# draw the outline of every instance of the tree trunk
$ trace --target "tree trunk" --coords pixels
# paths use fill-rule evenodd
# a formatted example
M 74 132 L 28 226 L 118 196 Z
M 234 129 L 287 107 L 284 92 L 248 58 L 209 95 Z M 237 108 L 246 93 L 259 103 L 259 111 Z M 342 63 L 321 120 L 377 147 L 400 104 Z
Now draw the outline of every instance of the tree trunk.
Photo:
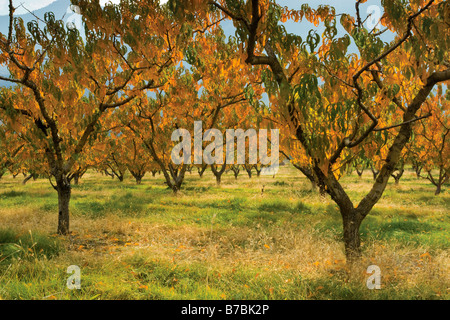
M 360 169 L 356 168 L 356 171 L 360 179 L 361 179 L 364 171 L 364 169 L 358 170 Z
M 325 175 L 318 166 L 314 166 L 313 168 L 318 185 L 322 189 L 330 195 L 334 202 L 338 205 L 342 219 L 343 225 L 343 234 L 346 259 L 351 263 L 359 259 L 361 255 L 361 245 L 359 229 L 362 221 L 366 215 L 365 213 L 369 212 L 371 207 L 369 206 L 363 206 L 356 209 L 340 183 L 332 173 Z
M 164 171 L 163 172 L 163 173 L 166 178 L 166 183 L 172 190 L 176 196 L 181 189 L 182 183 L 183 183 L 186 170 L 186 165 L 182 165 L 181 168 L 179 168 L 175 170 L 170 166 L 169 172 L 168 173 Z
M 437 196 L 438 195 L 441 193 L 441 184 L 438 184 L 436 187 L 435 195 Z
M 262 170 L 262 166 L 258 169 L 257 165 L 254 166 L 254 167 L 257 174 L 257 177 L 261 177 L 260 176 Z
M 419 164 L 415 164 L 414 166 L 413 164 L 413 168 L 416 174 L 416 178 L 419 179 L 421 178 L 421 172 L 423 167 L 418 165 Z
M 399 169 L 397 174 L 392 174 L 390 175 L 394 178 L 395 182 L 395 185 L 398 185 L 401 178 L 404 172 L 404 171 L 403 167 L 402 169 Z
M 250 166 L 244 165 L 244 167 L 247 173 L 249 178 L 252 178 L 252 166 Z
M 77 185 L 79 184 L 79 181 L 82 177 L 87 171 L 87 168 L 83 169 L 80 169 L 75 172 L 72 177 L 74 181 L 74 184 Z
M 80 175 L 77 173 L 73 175 L 74 183 L 76 185 L 80 184 L 79 183 L 79 181 Z
M 25 178 L 22 183 L 24 186 L 32 177 L 33 179 L 33 174 L 31 174 Z
M 377 180 L 376 179 L 379 173 L 379 170 L 376 170 L 371 164 L 371 169 L 373 176 L 373 180 Z
M 232 165 L 231 168 L 232 172 L 233 171 L 235 179 L 237 180 L 239 172 L 240 172 L 239 165 L 235 166 L 236 165 Z
M 317 189 L 317 184 L 315 180 L 310 180 L 311 184 L 311 189 L 312 191 L 316 191 Z
M 200 178 L 202 178 L 205 171 L 206 171 L 207 165 L 208 164 L 203 164 L 202 167 L 198 167 L 198 171 Z
M 317 178 L 314 173 L 312 169 L 308 167 L 303 167 L 299 165 L 293 164 L 295 168 L 297 168 L 311 183 L 311 189 L 314 191 L 318 190 L 317 189 L 318 183 Z M 321 195 L 324 195 L 322 194 L 326 191 L 322 188 L 320 188 Z
M 58 214 L 58 231 L 57 229 L 58 234 L 65 235 L 69 233 L 69 206 L 71 195 L 71 187 L 69 182 L 57 182 L 58 204 L 59 211 Z
M 351 262 L 358 259 L 361 255 L 361 245 L 360 234 L 359 230 L 361 223 L 354 212 L 341 212 L 343 220 L 343 232 L 344 240 L 345 252 L 347 259 Z
M 132 169 L 128 168 L 128 169 L 133 177 L 134 177 L 137 185 L 140 185 L 142 181 L 142 179 L 145 175 L 145 171 L 143 170 L 136 170 L 136 171 Z
M 417 170 L 416 168 L 416 178 L 419 179 L 421 178 L 421 172 L 422 168 L 418 168 Z
M 442 185 L 444 185 L 448 180 L 450 176 L 446 173 L 443 167 L 441 165 L 439 175 L 437 178 L 434 178 L 430 170 L 428 173 L 428 179 L 432 184 L 436 186 L 435 196 L 439 195 L 441 193 L 442 189 Z
M 219 170 L 218 171 L 215 165 L 211 165 L 211 168 L 213 173 L 216 178 L 216 181 L 217 185 L 220 185 L 221 181 L 221 177 L 224 172 L 225 172 L 226 164 L 223 164 L 221 169 Z
M 109 173 L 108 170 L 104 170 L 104 173 L 109 176 L 113 179 L 115 178 L 113 177 L 115 177 L 113 173 Z

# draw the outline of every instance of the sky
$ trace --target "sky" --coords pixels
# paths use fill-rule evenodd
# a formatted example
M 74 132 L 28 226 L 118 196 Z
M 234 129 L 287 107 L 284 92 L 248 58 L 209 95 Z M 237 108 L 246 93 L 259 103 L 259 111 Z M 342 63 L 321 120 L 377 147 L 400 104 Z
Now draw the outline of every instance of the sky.
M 55 7 L 59 7 L 65 17 L 66 22 L 73 22 L 77 27 L 81 27 L 81 17 L 73 12 L 70 8 L 70 0 L 13 0 L 13 4 L 17 9 L 15 15 L 23 15 L 24 19 L 31 16 L 28 11 L 33 11 L 39 15 L 43 15 L 46 11 L 51 10 L 55 12 Z M 314 8 L 320 5 L 332 5 L 336 10 L 336 14 L 345 13 L 354 14 L 356 10 L 354 1 L 318 0 L 311 0 L 307 1 L 299 0 L 278 0 L 277 3 L 292 9 L 300 9 L 302 5 L 306 3 Z M 374 11 L 381 16 L 381 0 L 369 0 L 360 6 L 362 16 L 365 17 Z M 301 23 L 302 29 L 298 28 L 300 24 L 288 21 L 285 25 L 287 31 L 301 36 L 305 38 L 311 28 L 305 27 L 305 22 Z M 3 25 L 2 16 L 7 16 L 9 13 L 8 5 L 10 0 L 0 0 L 0 20 Z M 225 23 L 227 34 L 234 33 L 231 22 Z M 109 2 L 115 3 L 119 3 L 121 0 L 100 0 L 100 4 L 104 5 Z M 366 27 L 370 28 L 371 19 L 366 20 Z M 159 0 L 163 5 L 168 0 Z M 1 25 L 0 32 L 6 32 Z M 393 39 L 385 39 L 388 41 Z M 338 23 L 338 28 L 341 26 Z M 338 30 L 341 32 L 344 30 Z
M 52 3 L 59 0 L 38 0 L 40 1 L 32 0 L 13 0 L 13 5 L 18 8 L 15 13 L 17 15 L 28 14 L 27 8 L 30 12 L 31 11 L 39 10 L 48 6 Z M 9 14 L 9 0 L 0 0 L 0 16 Z M 100 0 L 100 4 L 103 5 L 108 2 L 117 3 L 121 0 Z M 167 0 L 161 0 L 162 5 L 167 2 Z
M 290 8 L 295 9 L 299 9 L 303 3 L 308 3 L 312 7 L 316 7 L 319 5 L 333 5 L 336 9 L 337 13 L 348 13 L 353 12 L 354 8 L 354 1 L 317 0 L 311 0 L 307 1 L 297 0 L 280 0 L 276 1 L 281 5 L 284 5 Z M 46 7 L 55 2 L 61 0 L 13 0 L 14 6 L 18 7 L 15 14 L 20 15 L 28 13 L 25 9 L 26 8 L 30 11 L 38 10 Z M 8 15 L 8 10 L 9 0 L 0 0 L 0 15 Z M 368 0 L 365 4 L 361 5 L 362 9 L 366 8 L 371 5 L 379 5 L 381 0 Z M 100 0 L 100 4 L 103 5 L 108 2 L 117 3 L 121 0 Z M 162 5 L 167 2 L 167 0 L 161 0 Z
M 17 9 L 15 13 L 15 14 L 19 15 L 29 13 L 23 8 L 25 7 L 30 11 L 38 10 L 39 9 L 43 8 L 58 0 L 41 0 L 37 1 L 29 0 L 13 0 L 13 4 Z M 8 15 L 9 13 L 9 0 L 0 0 L 0 15 Z M 20 6 L 22 3 L 24 7 Z

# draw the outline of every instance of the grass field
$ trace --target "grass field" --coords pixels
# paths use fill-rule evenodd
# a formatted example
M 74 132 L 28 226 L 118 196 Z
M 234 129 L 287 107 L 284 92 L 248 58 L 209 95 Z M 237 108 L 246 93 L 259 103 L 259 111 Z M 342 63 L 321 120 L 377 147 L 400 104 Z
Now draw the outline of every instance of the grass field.
M 350 267 L 346 265 L 342 242 L 340 214 L 332 201 L 311 190 L 310 183 L 294 168 L 284 165 L 276 177 L 266 176 L 248 178 L 244 171 L 236 181 L 231 172 L 223 177 L 221 186 L 217 186 L 210 170 L 200 179 L 197 173 L 187 174 L 182 193 L 176 196 L 164 186 L 162 176 L 146 175 L 141 185 L 136 185 L 129 174 L 123 183 L 94 172 L 88 172 L 73 189 L 71 204 L 71 235 L 66 237 L 57 236 L 57 196 L 47 180 L 41 179 L 22 185 L 21 179 L 6 175 L 0 181 L 0 298 L 5 299 L 310 299 L 450 299 L 449 257 L 450 195 L 447 186 L 439 196 L 434 196 L 434 187 L 425 180 L 419 180 L 408 170 L 398 186 L 390 183 L 383 197 L 361 226 L 363 254 L 360 264 Z M 366 172 L 361 180 L 356 176 L 344 177 L 342 181 L 354 201 L 359 199 L 371 188 L 371 172 Z M 368 266 L 375 264 L 381 268 L 381 290 L 369 290 L 366 285 Z M 81 270 L 81 290 L 69 290 L 66 286 L 69 265 L 78 265 Z

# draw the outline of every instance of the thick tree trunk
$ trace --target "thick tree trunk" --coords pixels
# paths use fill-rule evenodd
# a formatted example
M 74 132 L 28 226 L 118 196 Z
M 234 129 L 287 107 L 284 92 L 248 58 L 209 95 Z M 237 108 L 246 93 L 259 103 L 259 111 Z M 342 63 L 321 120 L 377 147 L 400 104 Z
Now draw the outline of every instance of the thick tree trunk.
M 361 246 L 360 233 L 359 231 L 361 223 L 360 219 L 358 219 L 354 209 L 349 212 L 341 212 L 343 220 L 343 232 L 345 251 L 346 256 L 349 260 L 351 262 L 357 259 L 361 256 Z
M 318 166 L 314 166 L 313 168 L 318 184 L 322 190 L 326 187 L 326 191 L 338 206 L 339 208 L 343 223 L 343 233 L 345 252 L 348 261 L 351 263 L 359 259 L 361 255 L 361 247 L 360 234 L 359 230 L 361 223 L 366 215 L 366 213 L 370 211 L 370 206 L 355 208 L 351 200 L 335 176 L 331 172 L 326 176 Z
M 58 209 L 59 207 L 58 216 L 58 231 L 57 229 L 58 234 L 65 235 L 69 233 L 69 206 L 71 195 L 71 188 L 70 183 L 66 182 L 61 182 L 56 185 L 58 196 Z

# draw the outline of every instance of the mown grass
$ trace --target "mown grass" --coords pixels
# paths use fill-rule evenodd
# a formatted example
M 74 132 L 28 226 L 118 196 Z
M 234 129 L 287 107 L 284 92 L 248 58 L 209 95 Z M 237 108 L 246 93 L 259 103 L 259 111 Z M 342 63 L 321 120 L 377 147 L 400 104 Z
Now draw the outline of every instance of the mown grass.
M 450 295 L 448 265 L 450 196 L 447 190 L 435 198 L 433 187 L 407 171 L 397 187 L 391 183 L 382 198 L 361 226 L 363 257 L 358 265 L 347 265 L 343 254 L 341 217 L 335 203 L 311 189 L 309 182 L 294 168 L 284 166 L 276 178 L 265 176 L 249 178 L 242 173 L 236 181 L 231 173 L 224 176 L 221 186 L 217 186 L 210 172 L 200 179 L 196 173 L 188 174 L 182 193 L 175 197 L 165 186 L 161 176 L 146 176 L 141 185 L 136 185 L 130 177 L 121 183 L 93 172 L 88 173 L 72 191 L 71 210 L 71 235 L 63 237 L 55 234 L 57 222 L 57 195 L 46 180 L 29 181 L 25 186 L 10 176 L 4 176 L 0 183 L 0 298 L 5 299 L 392 299 L 448 299 Z M 371 175 L 365 174 L 361 180 L 355 176 L 344 177 L 342 181 L 352 199 L 356 202 L 370 189 Z M 366 286 L 366 268 L 374 263 L 382 269 L 382 290 L 369 290 Z M 70 264 L 81 267 L 81 290 L 69 290 L 66 286 Z

